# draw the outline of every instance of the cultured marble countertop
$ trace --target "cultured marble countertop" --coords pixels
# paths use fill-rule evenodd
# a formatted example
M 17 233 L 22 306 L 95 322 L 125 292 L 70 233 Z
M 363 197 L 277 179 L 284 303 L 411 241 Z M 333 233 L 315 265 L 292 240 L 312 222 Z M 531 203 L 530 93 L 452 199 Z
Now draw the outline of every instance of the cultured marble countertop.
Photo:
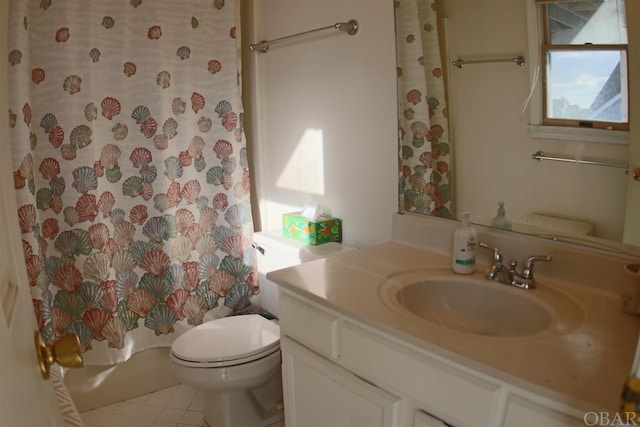
M 393 308 L 379 296 L 390 277 L 399 273 L 415 271 L 421 272 L 450 270 L 450 256 L 398 243 L 390 242 L 268 273 L 267 277 L 286 289 L 427 351 L 443 356 L 506 382 L 586 410 L 618 411 L 622 387 L 630 372 L 640 329 L 640 318 L 622 313 L 617 295 L 598 292 L 586 287 L 565 283 L 558 283 L 541 276 L 537 278 L 539 290 L 548 287 L 570 296 L 582 310 L 583 316 L 577 326 L 570 331 L 558 334 L 540 333 L 519 337 L 496 337 L 455 331 L 429 322 Z M 473 277 L 482 279 L 486 266 L 480 265 Z

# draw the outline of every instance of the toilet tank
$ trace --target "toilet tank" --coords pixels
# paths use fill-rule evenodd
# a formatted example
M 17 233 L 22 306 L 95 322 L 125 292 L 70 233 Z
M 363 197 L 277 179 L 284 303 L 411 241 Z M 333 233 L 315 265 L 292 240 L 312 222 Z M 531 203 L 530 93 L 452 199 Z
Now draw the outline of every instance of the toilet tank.
M 254 298 L 253 302 L 272 314 L 279 318 L 278 286 L 265 277 L 268 272 L 297 265 L 306 262 L 334 255 L 356 249 L 350 246 L 335 242 L 314 246 L 283 236 L 281 231 L 263 231 L 254 233 L 253 241 L 257 248 L 257 259 L 259 278 L 260 294 Z

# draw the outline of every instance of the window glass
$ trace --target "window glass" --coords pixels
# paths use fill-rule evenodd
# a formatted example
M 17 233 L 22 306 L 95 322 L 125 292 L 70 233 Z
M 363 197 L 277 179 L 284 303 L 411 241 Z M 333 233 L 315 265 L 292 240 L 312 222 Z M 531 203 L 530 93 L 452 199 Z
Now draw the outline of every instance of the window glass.
M 584 127 L 619 130 L 628 130 L 628 116 L 627 33 L 624 0 L 535 0 L 542 5 L 541 24 L 544 33 L 541 49 L 541 62 L 543 66 L 543 124 L 553 126 Z
M 548 4 L 550 44 L 554 45 L 563 44 L 581 45 L 586 44 L 627 44 L 627 31 L 624 4 L 624 0 L 571 0 L 567 1 L 555 1 Z
M 547 113 L 548 118 L 612 122 L 624 123 L 628 121 L 626 90 L 626 51 L 589 50 L 575 51 L 548 51 L 549 72 L 547 81 L 548 97 Z

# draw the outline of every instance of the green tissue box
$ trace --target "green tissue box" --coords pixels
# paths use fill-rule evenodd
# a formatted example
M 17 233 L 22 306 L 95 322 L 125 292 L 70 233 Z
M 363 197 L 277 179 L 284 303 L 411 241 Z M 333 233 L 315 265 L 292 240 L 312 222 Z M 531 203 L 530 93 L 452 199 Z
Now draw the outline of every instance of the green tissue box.
M 283 232 L 284 236 L 296 239 L 312 245 L 318 245 L 330 242 L 342 242 L 342 220 L 326 216 L 322 216 L 316 220 L 312 220 L 302 216 L 302 212 L 294 212 L 292 213 L 283 214 Z

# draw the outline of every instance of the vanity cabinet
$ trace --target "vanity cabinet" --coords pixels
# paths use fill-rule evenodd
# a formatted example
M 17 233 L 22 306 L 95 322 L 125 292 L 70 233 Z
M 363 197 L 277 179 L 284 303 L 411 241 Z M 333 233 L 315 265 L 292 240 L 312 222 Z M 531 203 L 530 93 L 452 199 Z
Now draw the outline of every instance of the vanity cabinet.
M 396 422 L 400 398 L 368 383 L 290 339 L 284 337 L 281 342 L 286 395 L 285 396 L 287 412 L 286 421 L 288 427 L 316 427 L 337 426 L 372 427 L 399 426 Z
M 584 412 L 565 404 L 559 399 L 537 394 L 436 354 L 379 330 L 290 290 L 280 288 L 280 319 L 286 427 L 383 427 L 541 427 L 563 427 L 584 426 L 583 418 Z

